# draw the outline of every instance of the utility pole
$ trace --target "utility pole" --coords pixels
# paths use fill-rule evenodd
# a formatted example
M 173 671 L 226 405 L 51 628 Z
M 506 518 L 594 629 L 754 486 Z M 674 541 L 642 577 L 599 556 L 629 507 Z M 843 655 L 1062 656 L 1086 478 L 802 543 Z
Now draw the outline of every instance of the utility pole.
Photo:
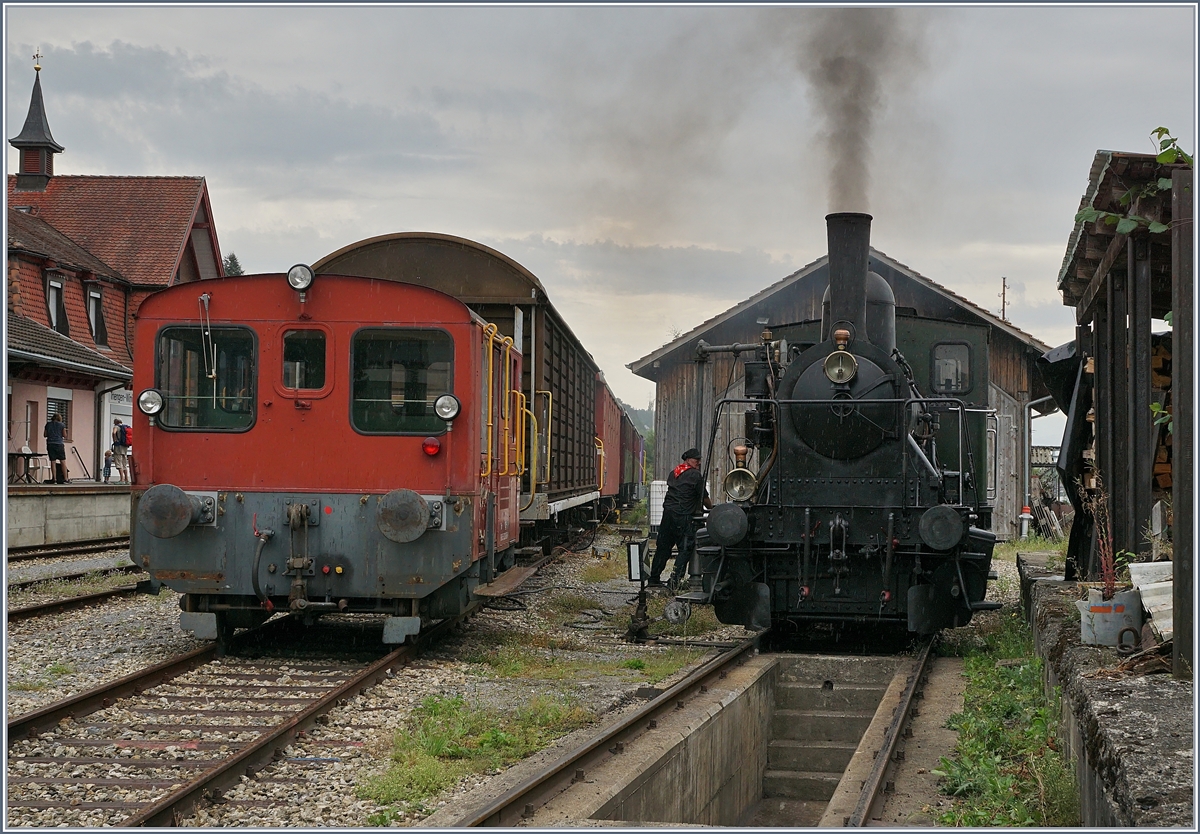
M 1002 290 L 999 296 L 1001 299 L 1001 306 L 1000 317 L 1003 321 L 1007 321 L 1006 314 L 1006 301 L 1007 279 L 1006 277 L 1002 276 Z

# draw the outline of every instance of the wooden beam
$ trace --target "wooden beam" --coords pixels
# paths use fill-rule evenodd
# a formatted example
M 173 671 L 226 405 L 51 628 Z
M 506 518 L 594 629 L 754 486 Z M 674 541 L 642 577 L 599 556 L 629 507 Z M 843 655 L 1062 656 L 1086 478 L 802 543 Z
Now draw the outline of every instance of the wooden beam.
M 1173 673 L 1176 678 L 1191 680 L 1193 663 L 1194 581 L 1194 435 L 1195 375 L 1192 360 L 1195 347 L 1194 320 L 1193 171 L 1175 169 L 1172 173 L 1172 268 L 1173 302 L 1172 355 L 1179 358 L 1172 362 L 1173 452 L 1172 492 L 1173 522 Z
M 1125 245 L 1128 235 L 1118 234 L 1113 237 L 1109 244 L 1102 260 L 1091 279 L 1076 308 L 1076 319 L 1078 324 L 1090 320 L 1092 307 L 1099 292 L 1104 286 L 1107 274 Z

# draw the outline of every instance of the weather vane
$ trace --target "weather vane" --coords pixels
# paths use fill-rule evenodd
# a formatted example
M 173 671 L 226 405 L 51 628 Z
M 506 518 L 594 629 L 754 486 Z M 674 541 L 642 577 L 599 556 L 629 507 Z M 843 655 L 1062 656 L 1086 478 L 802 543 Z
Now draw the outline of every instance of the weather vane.
M 34 61 L 34 68 L 36 72 L 40 72 L 41 67 L 39 63 L 40 59 L 43 57 L 40 52 L 40 47 L 35 51 L 35 55 L 32 57 Z

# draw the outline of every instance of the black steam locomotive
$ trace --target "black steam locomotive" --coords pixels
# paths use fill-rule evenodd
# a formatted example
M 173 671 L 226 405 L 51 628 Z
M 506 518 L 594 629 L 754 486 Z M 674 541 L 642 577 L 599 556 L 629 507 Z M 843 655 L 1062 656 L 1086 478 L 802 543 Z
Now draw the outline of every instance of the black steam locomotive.
M 985 598 L 994 542 L 986 487 L 975 469 L 986 466 L 987 406 L 987 337 L 980 327 L 897 314 L 894 294 L 884 278 L 868 270 L 870 215 L 844 213 L 828 215 L 829 279 L 821 320 L 763 332 L 760 343 L 699 348 L 708 352 L 734 352 L 744 363 L 745 397 L 720 400 L 714 424 L 744 410 L 744 439 L 731 449 L 736 462 L 721 484 L 727 502 L 715 505 L 697 536 L 691 592 L 679 595 L 679 602 L 711 603 L 720 622 L 762 628 L 772 625 L 789 630 L 808 622 L 872 622 L 906 624 L 909 631 L 924 634 L 966 624 L 976 611 L 1000 607 Z

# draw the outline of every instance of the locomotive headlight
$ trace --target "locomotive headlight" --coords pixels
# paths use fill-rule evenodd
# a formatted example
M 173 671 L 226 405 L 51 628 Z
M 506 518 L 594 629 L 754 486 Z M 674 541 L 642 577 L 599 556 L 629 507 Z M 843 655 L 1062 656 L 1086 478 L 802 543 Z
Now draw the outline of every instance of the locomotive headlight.
M 723 488 L 727 496 L 734 501 L 748 500 L 754 493 L 757 483 L 755 476 L 746 468 L 735 468 L 726 475 L 723 481 Z
M 444 420 L 451 420 L 455 418 L 459 412 L 461 405 L 457 398 L 451 394 L 445 394 L 437 398 L 434 405 L 434 409 L 437 416 Z
M 294 289 L 302 292 L 308 289 L 314 281 L 315 274 L 310 266 L 303 264 L 297 264 L 289 269 L 287 276 L 288 283 Z
M 137 400 L 139 409 L 144 413 L 148 415 L 156 415 L 163 409 L 164 401 L 162 394 L 157 389 L 149 388 L 140 393 Z
M 830 381 L 836 383 L 848 383 L 854 378 L 857 372 L 857 362 L 854 356 L 846 350 L 840 349 L 828 355 L 824 363 L 824 373 Z

